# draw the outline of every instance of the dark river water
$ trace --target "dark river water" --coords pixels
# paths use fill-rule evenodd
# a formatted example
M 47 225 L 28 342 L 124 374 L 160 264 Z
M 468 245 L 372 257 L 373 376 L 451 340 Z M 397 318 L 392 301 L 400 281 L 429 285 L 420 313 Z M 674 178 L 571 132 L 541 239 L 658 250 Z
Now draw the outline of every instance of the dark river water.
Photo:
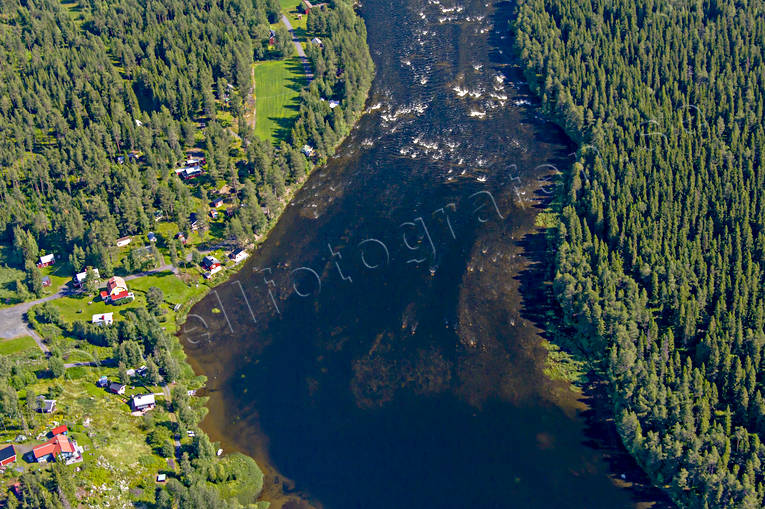
M 619 444 L 602 396 L 589 397 L 544 376 L 545 356 L 541 333 L 545 289 L 544 242 L 534 225 L 556 168 L 567 171 L 574 147 L 558 128 L 540 118 L 537 106 L 511 56 L 507 27 L 513 6 L 473 0 L 366 2 L 362 8 L 377 73 L 365 116 L 328 165 L 314 172 L 269 236 L 240 273 L 194 307 L 181 336 L 196 371 L 207 375 L 210 413 L 202 425 L 226 451 L 238 450 L 254 456 L 267 474 L 264 498 L 277 507 L 376 508 L 633 507 L 658 500 Z

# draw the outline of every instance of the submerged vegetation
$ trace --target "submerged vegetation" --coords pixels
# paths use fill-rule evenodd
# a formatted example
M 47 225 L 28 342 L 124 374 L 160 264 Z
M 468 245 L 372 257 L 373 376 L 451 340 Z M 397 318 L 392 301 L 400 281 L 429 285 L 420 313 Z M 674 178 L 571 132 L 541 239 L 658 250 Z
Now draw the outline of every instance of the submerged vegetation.
M 567 326 L 593 365 L 607 372 L 616 419 L 623 442 L 656 484 L 665 488 L 680 505 L 690 507 L 762 507 L 765 502 L 765 399 L 763 395 L 765 377 L 765 174 L 761 168 L 765 134 L 765 65 L 761 47 L 765 36 L 765 3 L 758 0 L 735 2 L 731 0 L 682 2 L 521 0 L 513 30 L 519 54 L 528 67 L 526 73 L 548 113 L 582 144 L 565 186 L 556 243 L 558 250 L 554 288 Z

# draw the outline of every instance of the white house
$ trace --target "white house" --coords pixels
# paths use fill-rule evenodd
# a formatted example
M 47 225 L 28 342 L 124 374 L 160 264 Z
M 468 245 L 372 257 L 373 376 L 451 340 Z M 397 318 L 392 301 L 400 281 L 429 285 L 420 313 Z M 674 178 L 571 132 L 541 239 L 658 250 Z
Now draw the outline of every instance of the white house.
M 133 410 L 138 412 L 150 410 L 154 408 L 156 404 L 155 400 L 155 396 L 152 394 L 147 394 L 143 395 L 135 395 L 131 401 L 131 406 Z
M 92 315 L 92 323 L 99 325 L 113 325 L 113 312 L 108 312 L 110 313 L 96 314 Z
M 128 245 L 132 240 L 132 238 L 128 236 L 118 239 L 116 242 L 117 247 L 124 247 Z
M 43 398 L 45 397 L 41 395 L 37 397 L 37 407 L 39 412 L 46 413 L 53 413 L 56 408 L 56 400 L 49 399 Z
M 206 279 L 211 279 L 214 275 L 223 270 L 223 267 L 220 265 L 215 265 L 207 272 L 204 273 L 203 276 Z
M 322 40 L 317 37 L 313 37 L 315 38 L 311 39 L 311 43 L 320 47 L 324 47 L 323 46 Z
M 230 254 L 229 257 L 235 263 L 239 263 L 247 258 L 250 255 L 243 249 L 237 249 Z
M 77 273 L 73 279 L 73 283 L 75 288 L 80 288 L 87 278 L 87 271 L 82 271 L 84 272 Z M 100 275 L 98 269 L 93 269 L 94 274 L 97 279 L 100 279 Z
M 339 101 L 338 101 L 331 99 L 329 101 L 329 105 L 331 109 L 333 109 L 340 105 Z

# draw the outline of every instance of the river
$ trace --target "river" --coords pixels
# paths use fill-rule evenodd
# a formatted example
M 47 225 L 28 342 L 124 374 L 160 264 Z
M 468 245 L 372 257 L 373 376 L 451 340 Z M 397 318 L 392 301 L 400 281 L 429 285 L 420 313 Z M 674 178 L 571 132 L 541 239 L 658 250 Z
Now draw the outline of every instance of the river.
M 602 397 L 583 395 L 543 374 L 546 352 L 541 345 L 547 268 L 542 265 L 544 242 L 534 222 L 549 193 L 553 174 L 568 170 L 575 147 L 557 127 L 543 120 L 511 54 L 507 27 L 513 6 L 472 1 L 398 0 L 366 3 L 361 7 L 377 72 L 366 113 L 330 163 L 314 172 L 244 269 L 193 308 L 181 336 L 195 371 L 208 375 L 209 414 L 202 426 L 227 451 L 238 450 L 254 456 L 266 473 L 265 497 L 276 507 L 376 508 L 621 507 L 647 506 L 658 497 L 622 449 Z

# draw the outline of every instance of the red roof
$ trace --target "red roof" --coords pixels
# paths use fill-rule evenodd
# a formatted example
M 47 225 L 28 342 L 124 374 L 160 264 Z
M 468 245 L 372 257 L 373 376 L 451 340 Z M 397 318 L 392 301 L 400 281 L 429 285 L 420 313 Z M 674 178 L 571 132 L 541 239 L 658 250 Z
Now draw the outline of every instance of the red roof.
M 33 449 L 34 458 L 38 459 L 47 455 L 54 454 L 55 446 L 52 442 L 52 438 L 51 441 L 45 443 Z
M 56 435 L 48 441 L 38 446 L 33 449 L 33 456 L 37 459 L 51 454 L 55 456 L 61 453 L 74 453 L 74 447 L 68 438 L 64 435 Z
M 69 428 L 65 425 L 61 425 L 52 429 L 51 431 L 54 436 L 67 433 Z
M 117 293 L 111 296 L 111 301 L 116 301 L 120 300 L 129 296 L 129 292 L 125 291 Z

